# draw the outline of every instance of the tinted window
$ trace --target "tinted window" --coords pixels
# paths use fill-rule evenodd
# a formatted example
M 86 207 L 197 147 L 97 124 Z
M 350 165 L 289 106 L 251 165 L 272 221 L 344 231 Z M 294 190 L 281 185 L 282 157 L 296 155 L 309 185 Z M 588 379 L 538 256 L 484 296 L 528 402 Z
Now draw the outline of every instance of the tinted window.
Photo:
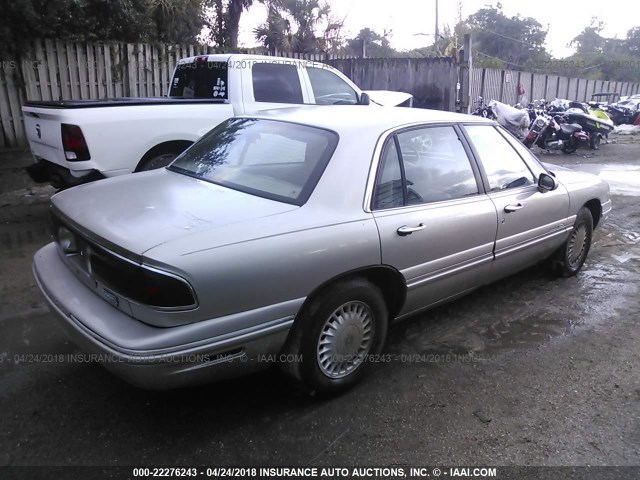
M 453 126 L 424 128 L 398 133 L 397 138 L 400 149 L 400 156 L 393 141 L 388 143 L 383 153 L 375 189 L 373 207 L 379 209 L 456 199 L 478 194 L 478 186 L 468 157 Z
M 254 98 L 257 102 L 288 103 L 299 104 L 303 103 L 303 95 L 296 65 L 279 64 L 273 63 L 255 63 L 252 67 Z
M 210 62 L 196 63 L 191 63 L 178 65 L 174 75 L 170 89 L 169 96 L 173 97 L 188 98 L 216 98 L 227 99 L 227 64 L 219 62 Z
M 488 179 L 490 188 L 493 191 L 520 187 L 533 184 L 534 178 L 531 172 L 522 159 L 508 142 L 493 126 L 487 125 L 465 126 L 465 128 L 478 153 Z
M 373 197 L 373 209 L 379 209 L 392 208 L 404 205 L 403 187 L 402 176 L 398 155 L 394 139 L 392 138 L 386 144 L 382 157 Z
M 316 104 L 324 105 L 343 104 L 357 104 L 358 100 L 356 92 L 342 79 L 327 69 L 311 67 L 307 69 L 314 95 Z
M 248 193 L 298 205 L 305 203 L 320 178 L 337 144 L 338 139 L 336 134 L 322 129 L 277 121 L 238 118 L 227 120 L 207 134 L 181 155 L 170 165 L 168 169 Z

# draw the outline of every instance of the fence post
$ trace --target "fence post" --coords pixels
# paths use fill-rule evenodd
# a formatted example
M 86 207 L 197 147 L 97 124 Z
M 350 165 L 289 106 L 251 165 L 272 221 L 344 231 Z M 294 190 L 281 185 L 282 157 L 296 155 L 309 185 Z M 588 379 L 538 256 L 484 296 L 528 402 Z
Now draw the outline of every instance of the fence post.
M 471 34 L 465 34 L 464 36 L 462 65 L 460 69 L 460 80 L 462 84 L 461 87 L 460 111 L 463 113 L 470 113 L 470 106 L 471 104 L 470 97 L 473 62 L 472 53 L 472 38 Z

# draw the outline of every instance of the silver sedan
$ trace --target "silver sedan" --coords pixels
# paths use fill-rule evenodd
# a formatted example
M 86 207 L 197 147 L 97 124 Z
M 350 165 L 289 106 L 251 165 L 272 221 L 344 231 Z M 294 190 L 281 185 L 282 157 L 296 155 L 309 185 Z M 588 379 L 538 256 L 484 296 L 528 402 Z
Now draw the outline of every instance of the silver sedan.
M 203 137 L 165 169 L 114 178 L 66 190 L 52 197 L 53 242 L 35 253 L 34 272 L 41 290 L 75 342 L 114 372 L 135 384 L 150 388 L 169 388 L 242 374 L 277 363 L 308 390 L 332 394 L 354 385 L 372 365 L 384 346 L 388 323 L 450 300 L 545 259 L 563 277 L 580 271 L 590 248 L 593 228 L 602 223 L 612 208 L 607 184 L 594 175 L 544 167 L 522 144 L 493 121 L 433 110 L 344 107 L 301 107 L 228 120 Z

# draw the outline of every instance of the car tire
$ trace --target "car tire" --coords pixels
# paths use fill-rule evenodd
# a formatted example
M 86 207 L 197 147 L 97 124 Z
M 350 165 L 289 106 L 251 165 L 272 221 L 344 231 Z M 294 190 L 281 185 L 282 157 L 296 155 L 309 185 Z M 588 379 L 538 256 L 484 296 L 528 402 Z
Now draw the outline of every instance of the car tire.
M 590 210 L 583 206 L 579 211 L 572 230 L 569 236 L 562 246 L 557 250 L 551 258 L 553 268 L 556 274 L 563 277 L 568 277 L 576 275 L 582 267 L 586 259 L 590 249 L 592 239 L 593 225 L 593 220 Z
M 388 323 L 388 310 L 381 291 L 373 284 L 362 278 L 356 278 L 335 283 L 322 291 L 300 312 L 291 335 L 289 352 L 297 354 L 293 357 L 295 364 L 285 365 L 285 371 L 294 376 L 303 390 L 312 395 L 325 396 L 334 395 L 349 389 L 361 379 L 372 365 L 371 356 L 379 354 L 385 342 Z

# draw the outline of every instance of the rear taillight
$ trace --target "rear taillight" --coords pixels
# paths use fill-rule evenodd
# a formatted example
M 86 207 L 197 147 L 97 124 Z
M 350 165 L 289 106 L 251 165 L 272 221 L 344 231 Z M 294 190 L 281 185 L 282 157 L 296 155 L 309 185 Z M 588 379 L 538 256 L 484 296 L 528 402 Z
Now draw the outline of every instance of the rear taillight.
M 113 291 L 138 303 L 158 308 L 179 309 L 195 308 L 196 300 L 190 287 L 186 281 L 170 274 L 149 269 L 117 257 L 99 248 L 93 248 L 90 255 L 91 271 L 100 282 Z
M 76 125 L 66 124 L 62 123 L 61 128 L 62 142 L 66 160 L 71 161 L 83 161 L 90 160 L 90 155 L 89 150 L 80 127 Z

